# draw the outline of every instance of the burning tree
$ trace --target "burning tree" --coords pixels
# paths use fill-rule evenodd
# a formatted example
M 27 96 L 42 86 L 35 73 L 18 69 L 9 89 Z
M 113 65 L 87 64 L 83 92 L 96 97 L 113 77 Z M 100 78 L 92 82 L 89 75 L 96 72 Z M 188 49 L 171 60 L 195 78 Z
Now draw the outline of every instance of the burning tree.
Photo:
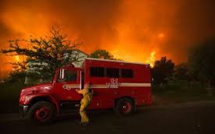
M 81 45 L 78 43 L 72 42 L 68 40 L 66 35 L 61 33 L 60 29 L 57 27 L 53 27 L 50 31 L 50 32 L 47 36 L 38 38 L 35 38 L 31 36 L 30 39 L 26 40 L 22 39 L 23 40 L 13 40 L 9 41 L 10 45 L 8 49 L 1 50 L 2 53 L 8 54 L 11 56 L 25 56 L 27 60 L 23 62 L 18 62 L 12 63 L 16 69 L 16 70 L 29 71 L 34 72 L 34 77 L 36 72 L 37 76 L 44 81 L 50 80 L 54 74 L 56 69 L 68 63 L 69 62 L 79 62 L 81 58 L 82 57 L 79 57 L 77 52 L 75 52 L 76 49 L 78 45 Z M 29 46 L 27 47 L 22 47 L 24 46 Z

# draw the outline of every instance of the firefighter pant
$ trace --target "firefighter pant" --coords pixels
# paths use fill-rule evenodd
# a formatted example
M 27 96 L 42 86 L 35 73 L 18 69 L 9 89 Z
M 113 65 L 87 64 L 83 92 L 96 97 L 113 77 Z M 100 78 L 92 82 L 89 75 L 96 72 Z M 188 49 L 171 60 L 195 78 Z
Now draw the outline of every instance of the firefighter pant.
M 81 100 L 81 104 L 79 112 L 81 117 L 81 122 L 84 123 L 88 123 L 89 121 L 89 119 L 86 113 L 86 110 L 90 102 L 87 97 L 85 97 Z

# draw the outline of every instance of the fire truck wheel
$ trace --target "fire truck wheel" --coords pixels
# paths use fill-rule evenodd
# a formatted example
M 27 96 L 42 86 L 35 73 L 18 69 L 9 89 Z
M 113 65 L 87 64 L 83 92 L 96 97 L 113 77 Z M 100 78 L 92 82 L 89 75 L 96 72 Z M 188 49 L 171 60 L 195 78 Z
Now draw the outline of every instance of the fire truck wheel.
M 127 98 L 123 98 L 119 100 L 118 100 L 116 104 L 115 109 L 114 109 L 117 115 L 120 116 L 126 116 L 132 114 L 135 109 L 135 108 L 134 104 L 132 100 Z
M 26 117 L 35 123 L 43 125 L 41 124 L 47 124 L 51 123 L 54 118 L 55 114 L 55 109 L 53 105 L 54 104 L 49 103 L 51 102 L 42 101 L 41 102 L 35 103 L 30 109 L 27 116 L 29 117 Z

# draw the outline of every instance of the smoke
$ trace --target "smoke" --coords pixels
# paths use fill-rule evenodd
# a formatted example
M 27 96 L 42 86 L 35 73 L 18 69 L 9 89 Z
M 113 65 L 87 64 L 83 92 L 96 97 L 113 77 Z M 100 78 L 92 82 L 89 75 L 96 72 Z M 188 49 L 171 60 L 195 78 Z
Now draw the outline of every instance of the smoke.
M 165 44 L 165 45 L 162 50 L 164 54 L 166 53 L 170 53 L 171 57 L 178 61 L 178 62 L 182 62 L 187 60 L 188 51 L 190 47 L 210 38 L 211 38 L 215 37 L 215 17 L 214 15 L 215 1 L 211 0 L 183 0 L 179 9 L 174 16 L 170 27 L 171 31 L 171 37 Z
M 90 45 L 91 50 L 95 49 L 102 48 L 102 44 L 103 40 L 113 42 L 116 35 L 116 30 L 112 27 L 116 22 L 120 5 L 122 3 L 121 0 L 80 0 L 61 0 L 63 1 L 55 0 L 22 0 L 16 3 L 14 0 L 10 0 L 5 2 L 4 3 L 5 7 L 4 13 L 6 14 L 4 17 L 5 23 L 9 23 L 11 29 L 21 32 L 27 35 L 34 34 L 39 34 L 37 35 L 45 34 L 51 26 L 60 25 L 65 32 L 71 37 L 77 37 L 81 39 L 86 46 L 86 44 Z M 89 52 L 90 49 L 84 48 Z
M 31 35 L 39 36 L 43 36 L 47 34 L 52 26 L 57 25 L 61 27 L 62 31 L 66 33 L 70 39 L 78 39 L 82 42 L 81 49 L 86 52 L 89 53 L 97 49 L 106 49 L 111 48 L 110 42 L 112 44 L 117 36 L 117 34 L 113 26 L 116 23 L 120 7 L 122 1 L 120 0 L 69 0 L 36 0 L 18 0 L 20 1 L 12 0 L 5 0 L 0 3 L 1 6 L 0 11 L 0 25 L 1 23 L 0 32 L 5 34 L 0 37 L 0 42 L 1 44 L 0 49 L 7 45 L 6 41 L 10 39 L 23 38 L 27 38 Z M 1 58 L 4 58 L 5 62 L 0 64 L 5 64 L 9 59 L 1 56 Z
M 193 45 L 201 41 L 214 36 L 215 32 L 215 18 L 214 13 L 215 5 L 215 1 L 211 0 L 152 0 L 84 0 L 18 0 L 0 0 L 0 30 L 1 34 L 0 39 L 1 44 L 0 49 L 6 46 L 6 41 L 10 39 L 21 38 L 28 38 L 30 35 L 43 36 L 47 34 L 52 26 L 59 25 L 71 40 L 77 39 L 82 42 L 80 49 L 85 52 L 90 53 L 97 49 L 105 49 L 109 51 L 118 58 L 130 61 L 144 62 L 148 60 L 151 52 L 155 52 L 155 58 L 159 60 L 161 56 L 166 56 L 177 63 L 186 62 L 188 53 L 188 48 Z

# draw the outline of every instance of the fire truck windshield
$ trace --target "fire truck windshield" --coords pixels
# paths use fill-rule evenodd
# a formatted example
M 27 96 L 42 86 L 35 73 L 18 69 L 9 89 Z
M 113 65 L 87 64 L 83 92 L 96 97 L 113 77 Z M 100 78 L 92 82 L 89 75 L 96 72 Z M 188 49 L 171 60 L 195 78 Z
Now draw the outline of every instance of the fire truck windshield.
M 77 77 L 77 71 L 73 70 L 61 69 L 58 77 L 57 82 L 69 82 L 76 81 Z

